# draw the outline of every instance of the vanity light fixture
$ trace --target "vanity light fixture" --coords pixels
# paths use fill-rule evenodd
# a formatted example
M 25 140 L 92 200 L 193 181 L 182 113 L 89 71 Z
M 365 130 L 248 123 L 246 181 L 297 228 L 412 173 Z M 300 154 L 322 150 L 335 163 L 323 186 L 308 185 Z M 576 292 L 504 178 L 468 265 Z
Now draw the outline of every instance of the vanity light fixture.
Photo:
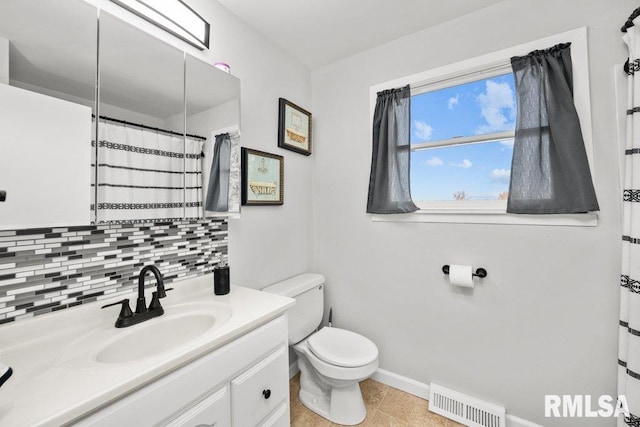
M 201 50 L 209 49 L 210 24 L 206 21 L 185 3 L 181 0 L 110 0 L 113 2 L 168 32 L 195 47 Z

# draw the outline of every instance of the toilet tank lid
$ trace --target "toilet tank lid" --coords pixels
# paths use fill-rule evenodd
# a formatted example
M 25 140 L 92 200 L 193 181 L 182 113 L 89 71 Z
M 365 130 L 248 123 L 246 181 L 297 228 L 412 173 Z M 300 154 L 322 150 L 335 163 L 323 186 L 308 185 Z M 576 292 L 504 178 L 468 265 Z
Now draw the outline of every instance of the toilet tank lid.
M 294 297 L 303 293 L 319 285 L 324 284 L 325 280 L 324 276 L 320 274 L 310 273 L 305 273 L 268 286 L 262 289 L 262 291 L 278 295 L 290 297 Z

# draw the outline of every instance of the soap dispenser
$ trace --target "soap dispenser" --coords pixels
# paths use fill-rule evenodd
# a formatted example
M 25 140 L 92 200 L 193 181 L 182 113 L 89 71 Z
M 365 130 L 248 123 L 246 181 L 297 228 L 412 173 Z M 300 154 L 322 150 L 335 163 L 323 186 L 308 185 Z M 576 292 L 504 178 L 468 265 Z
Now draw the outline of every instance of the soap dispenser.
M 227 295 L 230 291 L 230 270 L 228 265 L 221 259 L 218 265 L 214 269 L 214 291 L 215 295 Z

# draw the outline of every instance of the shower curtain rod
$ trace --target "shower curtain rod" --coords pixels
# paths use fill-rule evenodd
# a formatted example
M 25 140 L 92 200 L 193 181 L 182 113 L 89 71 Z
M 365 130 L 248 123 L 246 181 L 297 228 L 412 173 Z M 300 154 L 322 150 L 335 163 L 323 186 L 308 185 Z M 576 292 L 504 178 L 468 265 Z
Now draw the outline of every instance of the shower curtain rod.
M 640 16 L 640 8 L 636 8 L 633 12 L 622 27 L 621 30 L 623 32 L 627 32 L 627 29 L 632 27 L 634 26 L 633 21 L 635 19 L 639 16 Z
M 181 133 L 172 131 L 158 128 L 149 126 L 142 124 L 135 123 L 123 120 L 113 118 L 101 115 L 100 119 L 109 121 L 130 126 L 138 127 L 144 129 L 151 130 L 168 134 L 179 136 L 185 136 Z M 192 134 L 186 134 L 187 137 L 203 140 L 205 140 L 208 138 Z M 95 115 L 93 113 L 91 117 L 95 119 Z

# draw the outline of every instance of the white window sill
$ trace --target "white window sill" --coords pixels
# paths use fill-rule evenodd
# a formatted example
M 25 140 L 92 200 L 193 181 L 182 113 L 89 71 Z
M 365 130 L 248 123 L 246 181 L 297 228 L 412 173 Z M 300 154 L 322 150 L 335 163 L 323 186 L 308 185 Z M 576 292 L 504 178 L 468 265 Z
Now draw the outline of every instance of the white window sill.
M 371 221 L 376 222 L 407 222 L 430 223 L 451 223 L 474 224 L 521 225 L 595 227 L 598 222 L 598 213 L 572 214 L 535 215 L 509 214 L 499 209 L 422 209 L 416 212 L 405 214 L 371 215 Z

